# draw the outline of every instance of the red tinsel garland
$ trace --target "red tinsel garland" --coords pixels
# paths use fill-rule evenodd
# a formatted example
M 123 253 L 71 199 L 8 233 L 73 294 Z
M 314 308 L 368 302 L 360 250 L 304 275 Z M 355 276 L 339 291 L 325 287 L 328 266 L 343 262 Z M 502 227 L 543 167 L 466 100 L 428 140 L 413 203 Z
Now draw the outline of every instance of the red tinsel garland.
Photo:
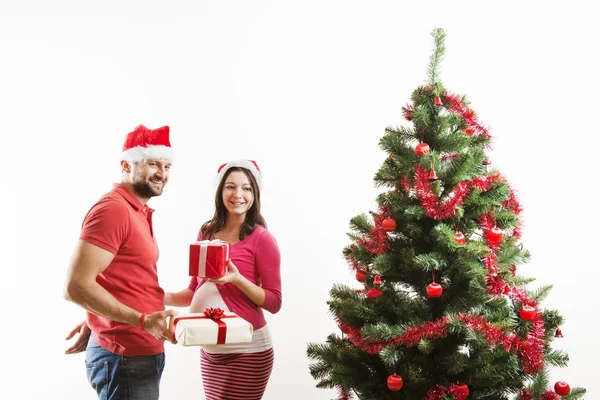
M 544 400 L 560 400 L 563 398 L 553 391 L 549 390 L 545 390 L 543 396 L 539 399 Z
M 406 176 L 402 176 L 400 183 L 402 190 L 407 193 L 410 191 L 411 187 L 411 186 Z
M 458 182 L 454 189 L 441 204 L 437 196 L 430 187 L 429 176 L 429 172 L 421 166 L 417 164 L 415 175 L 415 187 L 418 197 L 427 216 L 436 220 L 448 219 L 455 214 L 456 207 L 462 205 L 465 197 L 473 187 L 483 191 L 487 190 L 492 183 L 501 178 L 498 174 L 491 175 L 484 178 L 474 178 L 470 180 Z
M 543 350 L 544 328 L 540 312 L 532 322 L 534 327 L 524 340 L 517 335 L 505 333 L 499 328 L 488 322 L 482 317 L 458 313 L 459 319 L 470 329 L 483 335 L 490 346 L 502 346 L 505 351 L 515 354 L 520 358 L 525 372 L 532 374 L 539 372 L 543 366 Z M 385 346 L 399 346 L 414 347 L 423 339 L 435 339 L 444 338 L 448 335 L 447 331 L 449 320 L 446 316 L 434 321 L 428 321 L 405 330 L 404 334 L 386 341 L 368 341 L 362 339 L 362 329 L 345 325 L 341 319 L 337 318 L 338 324 L 343 333 L 347 335 L 351 342 L 362 350 L 372 354 L 378 354 Z
M 407 121 L 412 121 L 413 117 L 414 106 L 412 105 L 408 105 L 407 107 L 403 107 L 402 109 L 402 113 L 404 117 Z
M 340 385 L 336 386 L 338 393 L 338 399 L 336 400 L 352 400 L 353 398 L 352 394 L 351 392 Z
M 441 154 L 440 157 L 441 161 L 445 162 L 449 161 L 453 161 L 454 159 L 458 158 L 459 154 L 460 153 L 443 153 L 445 154 Z
M 490 230 L 495 224 L 489 212 L 488 212 L 481 215 L 478 220 L 480 226 L 484 232 Z M 486 243 L 490 243 L 487 241 L 486 239 Z
M 545 331 L 541 315 L 538 311 L 535 318 L 532 322 L 533 328 L 527 335 L 525 339 L 521 339 L 517 334 L 506 334 L 499 328 L 486 321 L 483 317 L 473 316 L 468 316 L 464 314 L 459 314 L 461 321 L 465 323 L 467 327 L 482 334 L 490 345 L 501 345 L 507 351 L 519 356 L 525 372 L 530 374 L 534 374 L 540 371 L 543 367 L 543 357 L 544 343 L 543 343 Z
M 513 190 L 509 185 L 510 191 L 510 196 L 507 200 L 502 203 L 502 206 L 514 212 L 519 218 L 519 222 L 513 230 L 513 237 L 518 240 L 521 236 L 521 229 L 522 223 L 520 215 L 522 208 L 515 195 Z M 506 179 L 502 179 L 506 182 Z
M 491 138 L 487 128 L 482 125 L 477 121 L 477 117 L 474 111 L 465 106 L 458 95 L 450 94 L 446 92 L 443 97 L 444 97 L 444 103 L 449 103 L 448 110 L 454 112 L 463 118 L 471 128 L 473 128 L 475 134 L 481 134 L 489 138 Z
M 526 290 L 520 287 L 512 287 L 509 292 L 508 295 L 510 298 L 525 305 L 528 305 L 532 307 L 536 307 L 537 303 L 535 300 L 531 300 L 528 296 Z
M 512 287 L 498 275 L 497 252 L 501 247 L 500 243 L 491 242 L 487 239 L 487 235 L 484 235 L 487 245 L 492 252 L 484 258 L 483 263 L 489 273 L 486 279 L 486 285 L 490 294 L 495 295 L 506 294 L 514 301 L 534 307 L 538 304 L 529 298 L 526 291 L 520 287 Z M 543 368 L 544 350 L 544 343 L 545 329 L 541 312 L 538 311 L 532 323 L 532 329 L 527 335 L 525 340 L 522 340 L 519 346 L 519 355 L 525 372 L 530 373 L 537 373 Z M 511 188 L 511 197 L 502 204 L 519 216 L 522 209 Z M 479 222 L 481 228 L 485 233 L 495 225 L 495 223 L 488 212 L 480 217 Z M 519 223 L 513 232 L 513 236 L 520 237 Z M 513 276 L 516 274 L 516 266 L 511 266 L 510 271 Z
M 448 319 L 444 317 L 436 321 L 429 321 L 419 325 L 416 325 L 406 330 L 403 335 L 398 336 L 388 341 L 366 341 L 362 339 L 362 329 L 352 327 L 345 325 L 338 317 L 336 319 L 343 333 L 347 335 L 351 342 L 362 350 L 372 354 L 377 354 L 385 347 L 391 345 L 404 345 L 408 347 L 413 347 L 419 343 L 423 338 L 431 339 L 435 339 L 447 337 L 447 329 Z
M 486 285 L 489 293 L 495 295 L 509 294 L 510 288 L 507 282 L 504 281 L 498 273 L 497 256 L 495 252 L 492 252 L 485 257 L 484 256 L 483 263 L 484 265 L 489 272 L 485 279 Z
M 490 213 L 489 212 L 481 215 L 478 221 L 481 228 L 483 232 L 483 237 L 489 249 L 495 252 L 500 249 L 502 245 L 502 242 L 493 242 L 489 240 L 487 236 L 487 232 L 495 226 L 496 224 Z
M 440 400 L 443 396 L 447 394 L 451 395 L 454 399 L 459 400 L 463 400 L 468 398 L 468 394 L 463 393 L 456 384 L 451 384 L 448 388 L 440 385 L 436 385 L 436 388 L 430 389 L 426 394 L 424 400 Z
M 519 353 L 525 372 L 530 373 L 535 373 L 543 368 L 544 344 L 545 328 L 543 322 L 542 314 L 538 311 L 532 323 L 532 330 L 527 334 L 526 339 L 521 341 L 519 345 Z M 486 282 L 489 293 L 495 295 L 506 294 L 515 301 L 534 307 L 536 306 L 536 302 L 528 298 L 526 291 L 522 288 L 518 287 L 511 288 L 497 273 L 498 269 L 496 252 L 493 252 L 484 258 L 483 264 L 489 272 L 486 278 Z
M 483 263 L 489 273 L 485 280 L 486 282 L 489 294 L 500 295 L 504 294 L 509 296 L 512 299 L 525 305 L 536 307 L 537 302 L 528 298 L 526 291 L 520 287 L 510 287 L 508 283 L 498 274 L 497 256 L 496 253 L 491 253 L 487 256 L 483 258 Z M 516 270 L 513 265 L 510 269 L 511 274 L 515 274 Z
M 370 239 L 361 239 L 361 244 L 372 254 L 377 255 L 386 254 L 389 249 L 389 243 L 386 231 L 382 227 L 382 221 L 390 216 L 390 210 L 388 206 L 380 206 L 380 213 L 373 213 L 374 225 L 370 232 Z
M 552 390 L 545 390 L 542 396 L 537 398 L 538 399 L 534 399 L 532 392 L 527 388 L 523 388 L 518 399 L 521 400 L 559 400 L 562 398 Z
M 353 258 L 351 254 L 350 254 L 345 257 L 345 258 L 348 263 L 350 268 L 352 271 L 356 271 L 359 267 L 359 265 L 357 261 Z M 356 244 L 353 244 L 349 246 L 351 250 L 355 249 L 357 247 Z
M 523 388 L 519 398 L 519 400 L 533 400 L 533 395 L 529 389 L 527 388 Z
M 526 336 L 526 341 L 522 342 L 520 350 L 524 371 L 531 374 L 534 374 L 542 370 L 544 361 L 544 344 L 545 330 L 543 318 L 541 312 L 537 310 L 535 318 L 532 322 L 532 329 Z

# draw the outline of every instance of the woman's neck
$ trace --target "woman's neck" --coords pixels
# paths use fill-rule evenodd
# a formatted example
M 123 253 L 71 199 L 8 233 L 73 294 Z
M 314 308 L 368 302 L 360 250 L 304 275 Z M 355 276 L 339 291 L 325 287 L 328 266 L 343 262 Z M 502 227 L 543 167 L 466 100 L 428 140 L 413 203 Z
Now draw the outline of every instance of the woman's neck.
M 239 232 L 240 228 L 242 225 L 245 219 L 245 215 L 228 215 L 225 225 L 222 230 L 226 232 Z

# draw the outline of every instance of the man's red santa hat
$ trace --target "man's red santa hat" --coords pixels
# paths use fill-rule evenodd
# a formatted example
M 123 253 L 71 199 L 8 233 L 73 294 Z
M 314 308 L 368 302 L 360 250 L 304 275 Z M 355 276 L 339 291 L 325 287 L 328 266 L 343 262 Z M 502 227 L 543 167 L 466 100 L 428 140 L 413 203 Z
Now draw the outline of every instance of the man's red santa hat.
M 241 159 L 239 160 L 234 160 L 220 166 L 217 172 L 217 184 L 220 183 L 223 178 L 228 170 L 233 167 L 239 167 L 244 168 L 250 171 L 254 177 L 260 190 L 262 187 L 262 175 L 260 170 L 256 162 L 252 160 L 247 160 Z
M 128 133 L 125 141 L 121 155 L 121 160 L 131 162 L 135 162 L 143 160 L 158 160 L 165 159 L 173 162 L 174 154 L 169 139 L 169 126 L 164 126 L 153 130 L 148 128 L 143 125 L 138 125 L 132 132 Z

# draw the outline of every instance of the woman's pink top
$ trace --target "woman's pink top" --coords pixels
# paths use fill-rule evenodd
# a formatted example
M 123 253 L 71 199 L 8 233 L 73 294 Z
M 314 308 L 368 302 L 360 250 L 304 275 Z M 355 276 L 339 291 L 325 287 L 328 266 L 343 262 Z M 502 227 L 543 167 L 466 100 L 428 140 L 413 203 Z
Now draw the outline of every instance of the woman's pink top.
M 274 314 L 280 310 L 282 302 L 280 267 L 280 253 L 278 245 L 272 234 L 265 228 L 257 225 L 252 234 L 240 241 L 230 246 L 230 259 L 244 277 L 263 289 L 265 293 L 265 299 L 262 306 L 258 306 L 234 285 L 229 283 L 216 285 L 222 298 L 229 309 L 253 325 L 254 330 L 262 328 L 266 323 L 262 309 Z M 194 292 L 204 283 L 203 278 L 193 277 L 188 288 Z M 203 240 L 201 231 L 198 235 L 198 241 Z

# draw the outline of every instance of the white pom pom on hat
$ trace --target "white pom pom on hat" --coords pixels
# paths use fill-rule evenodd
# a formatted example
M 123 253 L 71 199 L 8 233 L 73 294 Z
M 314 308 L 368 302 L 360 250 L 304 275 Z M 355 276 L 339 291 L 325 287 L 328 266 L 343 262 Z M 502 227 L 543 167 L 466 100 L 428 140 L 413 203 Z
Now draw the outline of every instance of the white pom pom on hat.
M 217 186 L 219 182 L 220 183 L 226 173 L 230 168 L 237 167 L 245 168 L 251 172 L 255 179 L 259 188 L 262 189 L 262 175 L 260 170 L 256 162 L 253 160 L 238 159 L 224 164 L 219 167 L 217 173 Z

